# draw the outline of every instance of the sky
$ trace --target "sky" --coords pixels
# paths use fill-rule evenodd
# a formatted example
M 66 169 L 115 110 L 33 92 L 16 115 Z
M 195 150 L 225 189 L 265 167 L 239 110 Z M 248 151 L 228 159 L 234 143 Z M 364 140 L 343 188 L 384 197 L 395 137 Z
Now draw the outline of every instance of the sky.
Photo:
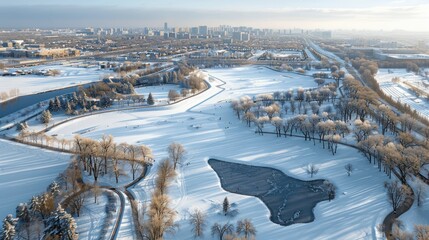
M 205 0 L 93 0 L 16 0 L 10 1 L 0 0 L 0 27 L 17 28 L 37 27 L 41 28 L 56 27 L 118 27 L 161 27 L 167 21 L 171 27 L 186 27 L 204 25 L 212 26 L 225 25 L 283 29 L 295 28 L 314 29 L 377 30 L 403 30 L 424 32 L 429 31 L 426 26 L 429 21 L 429 1 L 425 0 L 358 0 L 354 1 L 342 0 L 220 0 L 213 1 Z

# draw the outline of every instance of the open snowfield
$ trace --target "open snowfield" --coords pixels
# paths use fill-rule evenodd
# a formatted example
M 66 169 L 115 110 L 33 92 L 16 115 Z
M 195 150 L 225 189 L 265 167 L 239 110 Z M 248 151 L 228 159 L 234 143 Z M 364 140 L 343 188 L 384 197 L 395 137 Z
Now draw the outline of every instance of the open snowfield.
M 19 90 L 19 95 L 26 95 L 50 90 L 98 81 L 99 81 L 101 76 L 105 74 L 114 73 L 108 70 L 99 70 L 98 67 L 89 67 L 87 68 L 74 66 L 60 65 L 43 65 L 29 68 L 24 68 L 25 70 L 29 70 L 33 69 L 38 70 L 42 70 L 55 69 L 60 71 L 60 75 L 55 76 L 22 75 L 18 76 L 0 76 L 0 92 L 8 92 L 13 89 L 18 88 Z
M 81 135 L 99 140 L 103 134 L 112 134 L 117 142 L 127 142 L 131 144 L 145 144 L 152 148 L 156 161 L 147 178 L 130 189 L 137 199 L 143 202 L 147 201 L 153 188 L 157 162 L 167 156 L 166 148 L 173 141 L 182 143 L 188 152 L 186 159 L 178 171 L 178 175 L 169 189 L 172 205 L 178 214 L 176 219 L 180 227 L 175 235 L 167 236 L 167 239 L 193 239 L 188 221 L 189 214 L 195 207 L 204 210 L 208 216 L 208 223 L 205 232 L 205 239 L 211 239 L 209 227 L 215 222 L 224 223 L 229 222 L 235 224 L 238 219 L 250 218 L 257 229 L 257 237 L 263 239 L 307 239 L 379 239 L 383 235 L 377 232 L 376 227 L 392 209 L 387 202 L 383 183 L 388 178 L 365 159 L 357 150 L 342 146 L 338 146 L 338 153 L 334 156 L 320 145 L 307 142 L 300 138 L 277 138 L 273 135 L 258 136 L 254 134 L 254 128 L 249 128 L 235 117 L 230 107 L 229 101 L 246 94 L 252 95 L 301 87 L 308 88 L 317 86 L 313 78 L 294 74 L 275 72 L 262 67 L 251 66 L 231 69 L 219 69 L 207 70 L 212 87 L 203 93 L 174 105 L 147 109 L 109 113 L 82 118 L 56 127 L 47 133 L 73 138 L 73 133 L 86 129 L 91 129 Z M 296 224 L 286 227 L 272 223 L 269 219 L 269 211 L 258 198 L 230 193 L 223 190 L 216 174 L 207 162 L 210 157 L 260 166 L 273 167 L 292 177 L 304 180 L 311 180 L 305 171 L 305 166 L 312 162 L 321 168 L 314 179 L 328 179 L 338 187 L 336 197 L 332 202 L 324 201 L 315 207 L 315 221 L 307 224 Z M 238 216 L 230 219 L 218 213 L 225 195 L 233 203 L 237 204 Z M 343 166 L 348 163 L 352 163 L 355 169 L 349 178 Z M 128 222 L 120 232 L 120 236 L 129 237 Z M 125 215 L 131 214 L 126 210 Z
M 108 204 L 108 200 L 107 191 L 102 191 L 100 195 L 97 199 L 97 203 L 94 202 L 94 198 L 93 194 L 88 192 L 86 193 L 85 204 L 81 211 L 80 217 L 75 217 L 76 222 L 79 236 L 79 239 L 85 239 L 92 240 L 105 239 L 110 235 L 119 210 L 120 201 L 118 196 L 112 192 L 113 195 L 116 200 L 116 212 L 112 211 L 112 215 L 109 220 L 106 211 L 106 205 Z M 104 225 L 109 226 L 105 230 L 103 229 Z
M 4 140 L 0 140 L 0 193 L 0 215 L 2 218 L 9 214 L 15 215 L 15 209 L 18 204 L 22 202 L 28 202 L 32 196 L 44 192 L 50 183 L 52 183 L 59 174 L 65 170 L 69 163 L 71 157 L 67 154 L 63 154 L 55 152 L 47 151 L 25 145 L 9 142 Z
M 422 98 L 418 98 L 412 91 L 408 89 L 404 82 L 408 82 L 421 90 L 429 92 L 429 88 L 426 87 L 423 83 L 429 83 L 429 82 L 422 77 L 414 74 L 415 73 L 409 73 L 404 69 L 389 69 L 394 72 L 389 74 L 388 69 L 380 69 L 375 78 L 379 84 L 380 88 L 387 94 L 393 98 L 393 100 L 399 101 L 408 105 L 413 109 L 414 109 L 422 116 L 429 118 L 429 103 L 426 99 Z M 396 83 L 392 82 L 393 77 L 400 77 L 400 82 Z
M 136 94 L 142 95 L 146 98 L 148 97 L 149 93 L 151 93 L 155 100 L 155 104 L 157 105 L 162 104 L 166 104 L 168 101 L 168 94 L 170 90 L 175 90 L 180 94 L 181 89 L 182 89 L 179 85 L 171 84 L 164 84 L 166 85 L 152 86 L 151 86 L 136 88 L 135 89 Z

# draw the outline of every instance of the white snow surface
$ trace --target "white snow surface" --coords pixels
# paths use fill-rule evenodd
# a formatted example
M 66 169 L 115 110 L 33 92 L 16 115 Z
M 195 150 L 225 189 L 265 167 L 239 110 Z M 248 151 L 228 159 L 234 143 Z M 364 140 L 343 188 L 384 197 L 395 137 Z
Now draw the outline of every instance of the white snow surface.
M 172 84 L 166 84 L 164 85 L 154 86 L 150 86 L 138 88 L 135 88 L 136 95 L 137 94 L 142 95 L 146 98 L 146 100 L 149 95 L 149 93 L 151 93 L 155 100 L 155 104 L 157 105 L 164 104 L 168 103 L 168 94 L 170 90 L 175 90 L 180 94 L 182 88 L 178 85 Z
M 94 195 L 87 193 L 84 206 L 83 206 L 79 217 L 74 216 L 77 226 L 78 233 L 79 235 L 79 239 L 84 239 L 93 240 L 104 239 L 108 236 L 110 236 L 110 234 L 113 229 L 114 224 L 117 218 L 117 215 L 119 211 L 120 203 L 119 197 L 114 193 L 116 201 L 116 212 L 113 212 L 112 221 L 109 225 L 105 236 L 101 236 L 104 225 L 107 217 L 106 210 L 106 206 L 108 203 L 108 198 L 104 189 L 97 200 L 97 203 L 94 202 Z
M 18 88 L 19 90 L 19 95 L 26 95 L 56 89 L 68 87 L 76 85 L 99 81 L 101 76 L 113 73 L 112 71 L 106 70 L 101 70 L 96 67 L 87 67 L 89 68 L 57 64 L 59 65 L 44 65 L 23 69 L 28 70 L 34 69 L 37 70 L 42 70 L 55 69 L 60 71 L 60 74 L 56 76 L 21 75 L 17 76 L 0 76 L 0 92 L 8 92 L 13 89 Z
M 50 183 L 52 183 L 58 175 L 66 169 L 70 161 L 70 155 L 45 150 L 20 144 L 8 142 L 4 140 L 0 140 L 0 193 L 0 215 L 2 218 L 9 214 L 15 215 L 16 206 L 20 203 L 28 202 L 32 196 L 45 192 Z
M 429 93 L 429 87 L 426 87 L 425 83 L 429 84 L 428 80 L 426 80 L 422 77 L 408 72 L 404 69 L 390 69 L 391 73 L 388 72 L 388 69 L 380 69 L 375 78 L 383 92 L 392 97 L 393 100 L 409 105 L 411 108 L 416 110 L 420 115 L 424 117 L 429 118 L 429 103 L 426 99 L 417 97 L 409 88 L 405 83 L 411 84 L 423 91 Z M 392 82 L 393 77 L 399 77 L 400 82 L 396 83 Z
M 377 227 L 391 210 L 386 198 L 383 182 L 388 180 L 386 176 L 364 158 L 357 150 L 342 146 L 338 146 L 338 153 L 334 156 L 320 145 L 307 142 L 300 138 L 277 138 L 273 135 L 258 136 L 254 134 L 254 127 L 249 128 L 236 118 L 228 102 L 245 94 L 252 95 L 301 87 L 316 87 L 313 78 L 294 74 L 274 72 L 263 67 L 248 66 L 230 69 L 208 69 L 211 88 L 200 94 L 171 106 L 116 112 L 86 117 L 59 126 L 48 132 L 71 138 L 76 131 L 92 128 L 82 136 L 98 139 L 104 134 L 112 134 L 117 142 L 127 142 L 131 144 L 145 144 L 152 148 L 156 161 L 148 176 L 131 190 L 138 200 L 144 202 L 149 200 L 153 188 L 156 169 L 159 161 L 167 156 L 166 149 L 169 144 L 174 141 L 182 143 L 187 151 L 186 159 L 178 171 L 178 175 L 168 190 L 172 205 L 179 215 L 175 218 L 180 226 L 175 235 L 168 235 L 165 239 L 193 239 L 188 221 L 189 214 L 195 207 L 205 211 L 209 217 L 204 239 L 211 239 L 209 227 L 215 222 L 224 223 L 229 222 L 235 224 L 238 219 L 250 218 L 257 229 L 257 239 L 301 239 L 381 239 L 382 235 L 376 231 Z M 315 221 L 307 224 L 296 224 L 286 227 L 272 223 L 269 219 L 269 210 L 258 198 L 226 192 L 222 189 L 218 178 L 207 162 L 210 157 L 276 168 L 293 177 L 305 180 L 311 180 L 305 171 L 305 166 L 310 163 L 316 164 L 320 169 L 315 178 L 328 179 L 338 187 L 336 197 L 332 202 L 325 201 L 315 206 Z M 233 203 L 237 204 L 239 215 L 232 219 L 222 216 L 217 213 L 225 196 Z M 121 237 L 133 237 L 129 229 L 131 217 L 130 212 L 126 210 L 121 231 Z M 348 163 L 352 163 L 355 169 L 349 178 L 343 168 Z

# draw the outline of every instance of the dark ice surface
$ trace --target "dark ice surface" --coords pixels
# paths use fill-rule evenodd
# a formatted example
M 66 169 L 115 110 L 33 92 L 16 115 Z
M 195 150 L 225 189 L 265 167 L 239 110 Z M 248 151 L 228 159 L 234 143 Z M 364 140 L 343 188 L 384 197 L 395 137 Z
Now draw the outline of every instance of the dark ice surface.
M 222 188 L 229 192 L 257 197 L 263 201 L 270 211 L 271 215 L 270 220 L 275 223 L 286 226 L 296 223 L 305 223 L 312 222 L 315 218 L 313 210 L 317 203 L 328 199 L 327 188 L 323 185 L 324 180 L 303 181 L 298 179 L 293 178 L 274 168 L 255 166 L 212 159 L 209 159 L 208 163 L 214 170 L 220 179 Z

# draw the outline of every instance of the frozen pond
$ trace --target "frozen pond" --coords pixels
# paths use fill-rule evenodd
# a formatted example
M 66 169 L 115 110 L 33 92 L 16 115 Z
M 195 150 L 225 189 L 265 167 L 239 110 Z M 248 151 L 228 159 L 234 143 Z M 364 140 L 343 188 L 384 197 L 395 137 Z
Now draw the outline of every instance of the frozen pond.
M 255 166 L 211 159 L 207 162 L 215 171 L 220 179 L 222 188 L 229 192 L 258 197 L 269 209 L 271 214 L 270 220 L 275 223 L 286 226 L 296 223 L 307 223 L 315 220 L 313 209 L 317 203 L 328 199 L 327 191 L 322 180 L 304 181 L 293 178 L 274 168 Z

